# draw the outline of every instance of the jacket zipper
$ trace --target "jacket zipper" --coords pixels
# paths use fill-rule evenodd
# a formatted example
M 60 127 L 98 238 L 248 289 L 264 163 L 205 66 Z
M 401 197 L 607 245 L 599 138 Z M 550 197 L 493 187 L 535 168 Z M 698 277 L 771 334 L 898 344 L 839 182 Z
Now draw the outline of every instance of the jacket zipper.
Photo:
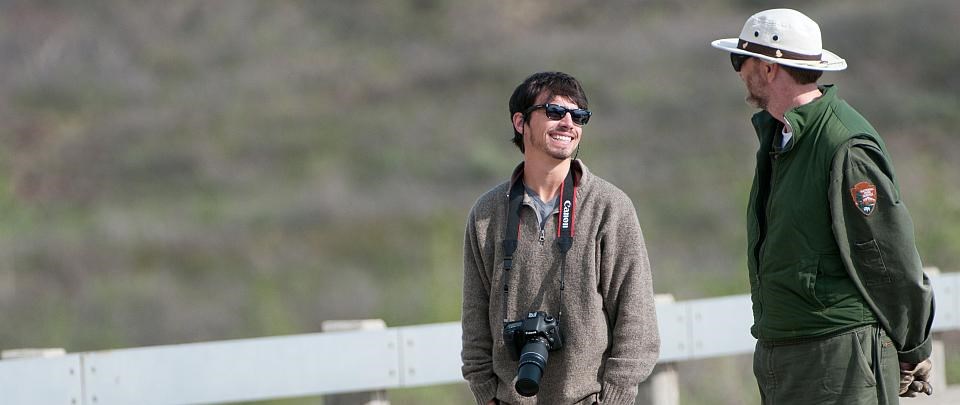
M 760 319 L 763 315 L 763 298 L 761 285 L 762 261 L 766 246 L 767 231 L 769 227 L 771 212 L 770 208 L 774 193 L 776 184 L 779 152 L 771 152 L 771 163 L 769 188 L 766 199 L 764 213 L 764 227 L 767 229 L 763 229 L 763 239 L 760 243 L 759 254 L 757 258 L 757 273 L 758 301 L 760 304 Z M 758 334 L 762 333 L 758 328 Z
M 528 206 L 530 209 L 534 211 L 537 218 L 537 223 L 540 224 L 539 229 L 539 233 L 538 240 L 541 247 L 544 246 L 545 240 L 545 228 L 547 224 L 547 221 L 540 222 L 540 215 L 534 206 L 525 202 L 524 205 Z

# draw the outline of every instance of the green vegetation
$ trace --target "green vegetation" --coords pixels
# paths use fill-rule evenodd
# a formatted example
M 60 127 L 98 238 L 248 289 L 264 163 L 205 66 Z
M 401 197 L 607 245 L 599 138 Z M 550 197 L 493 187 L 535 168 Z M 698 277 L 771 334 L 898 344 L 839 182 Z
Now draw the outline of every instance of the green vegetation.
M 524 0 L 457 4 L 435 0 L 359 1 L 87 2 L 13 0 L 0 4 L 0 263 L 0 347 L 64 347 L 70 352 L 319 331 L 321 320 L 382 317 L 390 327 L 459 319 L 462 224 L 475 198 L 504 179 L 521 156 L 512 145 L 506 103 L 509 93 L 526 75 L 539 70 L 563 70 L 583 80 L 595 115 L 586 131 L 580 155 L 594 172 L 623 188 L 636 204 L 651 256 L 657 292 L 687 299 L 746 292 L 744 212 L 756 145 L 742 88 L 724 55 L 707 45 L 713 38 L 736 35 L 745 18 L 767 4 L 756 0 L 686 2 L 565 0 L 548 4 Z M 960 146 L 955 134 L 960 120 L 960 54 L 954 51 L 959 2 L 940 0 L 908 3 L 885 0 L 864 10 L 859 1 L 809 1 L 792 4 L 821 22 L 827 47 L 849 60 L 851 70 L 824 76 L 880 130 L 893 153 L 905 200 L 911 206 L 925 263 L 952 272 L 960 261 Z M 682 370 L 685 404 L 749 403 L 756 400 L 748 364 L 729 358 Z M 471 398 L 462 385 L 393 391 L 394 404 L 467 403 Z M 959 383 L 960 360 L 950 359 L 951 380 Z M 713 370 L 731 380 L 721 383 L 695 370 Z

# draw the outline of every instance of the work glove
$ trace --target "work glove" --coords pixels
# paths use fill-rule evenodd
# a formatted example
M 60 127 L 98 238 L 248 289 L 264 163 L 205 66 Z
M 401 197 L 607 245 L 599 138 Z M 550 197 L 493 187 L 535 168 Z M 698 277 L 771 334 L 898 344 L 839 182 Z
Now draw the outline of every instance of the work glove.
M 900 382 L 899 397 L 914 397 L 920 393 L 931 395 L 933 390 L 929 380 L 932 367 L 932 363 L 929 358 L 917 364 L 906 363 L 900 362 Z

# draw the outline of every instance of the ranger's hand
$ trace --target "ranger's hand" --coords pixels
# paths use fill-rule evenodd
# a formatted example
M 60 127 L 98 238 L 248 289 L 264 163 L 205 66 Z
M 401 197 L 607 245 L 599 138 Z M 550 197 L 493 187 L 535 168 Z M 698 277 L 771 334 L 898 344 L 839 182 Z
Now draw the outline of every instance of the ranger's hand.
M 929 381 L 930 375 L 932 368 L 932 363 L 929 358 L 917 364 L 907 363 L 900 362 L 900 382 L 899 397 L 914 397 L 920 393 L 931 395 L 933 391 L 932 386 Z

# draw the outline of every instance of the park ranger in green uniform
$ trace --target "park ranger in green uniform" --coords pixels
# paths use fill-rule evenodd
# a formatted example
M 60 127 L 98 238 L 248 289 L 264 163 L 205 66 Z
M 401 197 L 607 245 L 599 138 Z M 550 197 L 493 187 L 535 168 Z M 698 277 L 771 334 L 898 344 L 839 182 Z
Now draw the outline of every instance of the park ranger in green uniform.
M 822 47 L 819 25 L 803 14 L 791 9 L 772 9 L 750 16 L 738 37 L 713 41 L 712 46 L 730 53 L 732 66 L 747 87 L 749 104 L 761 109 L 752 119 L 760 144 L 748 209 L 748 262 L 754 320 L 751 332 L 758 340 L 754 357 L 754 371 L 764 404 L 897 404 L 899 397 L 933 393 L 929 382 L 931 342 L 930 331 L 934 310 L 933 294 L 916 249 L 912 220 L 901 197 L 887 149 L 876 130 L 839 96 L 836 86 L 816 84 L 823 72 L 845 70 L 847 62 Z

